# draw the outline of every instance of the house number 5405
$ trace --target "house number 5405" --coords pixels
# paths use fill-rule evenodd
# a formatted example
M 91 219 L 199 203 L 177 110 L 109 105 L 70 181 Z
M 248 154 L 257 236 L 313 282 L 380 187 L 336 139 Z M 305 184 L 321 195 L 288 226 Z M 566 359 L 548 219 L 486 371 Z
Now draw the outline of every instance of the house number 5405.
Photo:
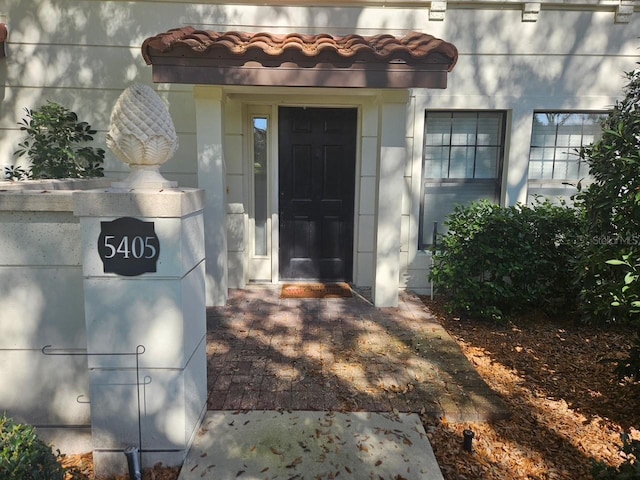
M 150 236 L 143 237 L 141 236 L 135 236 L 131 238 L 128 236 L 123 236 L 116 247 L 117 241 L 115 235 L 104 235 L 104 245 L 107 250 L 104 258 L 110 259 L 119 254 L 125 259 L 132 257 L 136 259 L 144 258 L 149 259 L 155 257 L 157 250 L 155 244 L 155 238 Z
M 122 217 L 114 220 L 101 222 L 101 229 L 98 241 L 98 252 L 103 264 L 105 273 L 113 273 L 125 276 L 136 276 L 145 273 L 152 273 L 158 271 L 156 266 L 160 251 L 160 244 L 159 239 L 155 232 L 154 222 L 142 220 L 130 217 Z

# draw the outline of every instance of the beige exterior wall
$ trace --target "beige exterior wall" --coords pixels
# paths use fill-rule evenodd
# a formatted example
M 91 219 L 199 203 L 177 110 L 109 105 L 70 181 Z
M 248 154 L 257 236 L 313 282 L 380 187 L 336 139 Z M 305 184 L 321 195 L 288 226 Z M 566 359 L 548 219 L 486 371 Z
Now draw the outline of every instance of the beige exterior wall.
M 100 188 L 107 184 L 102 181 L 83 182 L 36 182 L 30 191 L 8 191 L 12 186 L 0 181 L 0 409 L 19 421 L 34 424 L 42 437 L 61 445 L 68 451 L 87 451 L 90 444 L 90 417 L 87 360 L 85 356 L 44 356 L 41 350 L 44 346 L 51 345 L 53 349 L 66 352 L 84 352 L 87 342 L 84 314 L 85 310 L 82 265 L 82 251 L 79 220 L 73 215 L 72 188 Z
M 430 255 L 417 249 L 419 224 L 422 147 L 425 109 L 497 109 L 507 111 L 507 133 L 502 195 L 505 205 L 526 200 L 529 145 L 533 110 L 600 110 L 609 107 L 622 92 L 623 72 L 634 68 L 640 43 L 640 3 L 619 0 L 518 2 L 491 0 L 483 3 L 452 1 L 446 2 L 412 1 L 330 1 L 320 8 L 308 1 L 274 2 L 273 6 L 256 6 L 252 1 L 225 2 L 150 1 L 0 0 L 0 14 L 9 26 L 7 57 L 0 60 L 0 167 L 13 162 L 12 153 L 21 136 L 16 124 L 26 107 L 34 108 L 51 99 L 66 105 L 99 130 L 98 143 L 103 144 L 113 103 L 122 90 L 132 82 L 151 84 L 151 69 L 141 59 L 140 47 L 144 39 L 168 29 L 190 24 L 202 29 L 318 33 L 402 34 L 417 29 L 454 43 L 461 53 L 446 90 L 410 90 L 404 122 L 407 158 L 404 167 L 398 285 L 426 293 L 429 289 L 427 277 Z M 381 148 L 379 116 L 384 105 L 379 92 L 302 90 L 276 86 L 269 88 L 225 88 L 220 91 L 227 205 L 224 221 L 228 227 L 228 286 L 241 286 L 252 279 L 250 267 L 251 216 L 248 147 L 248 110 L 253 106 L 270 109 L 272 127 L 277 125 L 277 105 L 347 105 L 358 106 L 360 127 L 356 199 L 353 279 L 357 285 L 372 286 L 377 269 L 376 256 L 378 171 Z M 162 167 L 166 176 L 184 186 L 198 186 L 199 140 L 206 141 L 207 125 L 198 124 L 197 99 L 193 86 L 160 84 L 155 87 L 168 104 L 179 135 L 180 147 L 175 157 Z M 106 169 L 113 175 L 122 176 L 127 169 L 108 152 Z M 276 198 L 271 196 L 271 214 L 276 212 Z M 270 185 L 276 185 L 277 172 L 273 172 Z M 270 226 L 277 230 L 277 215 Z

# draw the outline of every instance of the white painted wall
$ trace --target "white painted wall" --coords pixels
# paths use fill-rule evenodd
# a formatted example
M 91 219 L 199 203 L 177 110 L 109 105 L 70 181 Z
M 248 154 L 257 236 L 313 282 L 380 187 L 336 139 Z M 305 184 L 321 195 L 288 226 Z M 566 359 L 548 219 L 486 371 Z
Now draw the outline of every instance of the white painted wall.
M 453 42 L 459 50 L 459 61 L 449 79 L 447 90 L 415 91 L 413 173 L 411 181 L 413 218 L 419 218 L 420 169 L 425 109 L 499 109 L 507 112 L 507 131 L 502 195 L 505 206 L 526 201 L 529 146 L 534 110 L 601 110 L 609 108 L 621 94 L 624 83 L 623 73 L 634 68 L 640 43 L 636 33 L 640 30 L 640 15 L 636 11 L 629 24 L 615 24 L 613 11 L 542 10 L 536 23 L 522 22 L 520 10 L 447 11 L 445 21 L 439 24 L 430 23 L 432 33 Z M 408 248 L 404 267 L 406 286 L 422 294 L 431 291 L 426 278 L 431 259 L 430 253 L 417 251 L 418 222 L 410 221 L 402 227 Z
M 72 192 L 68 190 L 55 190 L 53 182 L 34 184 L 40 188 L 29 191 L 0 192 L 0 409 L 18 421 L 36 425 L 41 436 L 47 440 L 63 445 L 67 452 L 83 452 L 90 449 L 90 417 L 87 360 L 85 356 L 44 356 L 41 349 L 47 345 L 69 352 L 84 352 L 87 344 L 84 310 L 84 290 L 82 280 L 82 254 L 79 220 L 73 215 Z M 0 181 L 0 191 L 9 187 Z M 98 187 L 97 182 L 91 182 L 93 187 Z
M 379 130 L 379 106 L 375 99 L 363 102 L 361 110 L 360 169 L 360 176 L 356 191 L 357 195 L 357 226 L 355 239 L 356 247 L 356 254 L 354 258 L 355 269 L 354 282 L 360 286 L 373 286 L 374 270 L 374 254 L 376 214 L 375 210 L 376 200 L 376 178 L 380 155 Z
M 196 137 L 197 143 L 197 173 L 198 187 L 205 191 L 205 199 L 204 218 L 206 262 L 206 306 L 222 305 L 226 304 L 228 283 L 227 226 L 227 210 L 226 163 L 224 155 L 224 144 L 225 130 L 223 122 L 224 116 L 224 103 L 221 89 L 196 88 L 194 91 L 198 129 Z
M 244 116 L 244 107 L 242 102 L 226 98 L 223 121 L 225 127 L 224 138 L 224 151 L 226 170 L 227 207 L 227 248 L 229 275 L 228 284 L 230 288 L 243 288 L 249 279 L 248 273 L 249 251 L 248 225 L 249 189 L 248 177 L 250 173 L 251 163 L 248 159 L 248 147 L 245 135 L 245 122 L 250 122 L 249 118 Z
M 137 437 L 135 403 L 117 404 L 123 389 L 131 398 L 131 383 L 126 386 L 108 375 L 122 375 L 130 380 L 132 369 L 131 357 L 124 357 L 124 373 L 113 369 L 122 365 L 123 358 L 104 354 L 133 352 L 138 344 L 146 345 L 145 355 L 140 357 L 141 377 L 152 379 L 157 391 L 148 395 L 146 430 L 148 438 L 158 439 L 158 428 L 172 442 L 173 453 L 145 458 L 150 465 L 160 460 L 180 464 L 206 404 L 206 378 L 204 286 L 204 231 L 202 214 L 203 192 L 190 190 L 137 193 L 119 191 L 110 195 L 105 192 L 112 178 L 76 181 L 0 182 L 0 410 L 16 420 L 37 426 L 39 435 L 66 453 L 87 452 L 93 447 L 100 446 L 101 431 L 121 428 L 128 433 L 136 430 L 134 437 L 117 436 L 120 442 Z M 121 216 L 154 217 L 155 229 L 163 244 L 155 274 L 143 277 L 121 277 L 105 273 L 96 249 L 101 219 L 109 220 Z M 122 468 L 124 446 L 118 444 L 112 458 Z M 47 356 L 42 351 L 45 346 L 55 355 Z M 91 190 L 74 199 L 82 188 Z M 127 425 L 114 426 L 118 419 Z M 170 390 L 170 402 L 163 389 Z M 87 352 L 99 355 L 87 357 Z

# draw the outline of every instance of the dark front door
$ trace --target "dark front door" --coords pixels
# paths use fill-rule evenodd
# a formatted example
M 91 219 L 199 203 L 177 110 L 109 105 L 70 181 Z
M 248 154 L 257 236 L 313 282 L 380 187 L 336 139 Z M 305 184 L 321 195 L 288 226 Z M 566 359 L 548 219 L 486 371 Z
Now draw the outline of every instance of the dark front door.
M 353 254 L 353 216 L 354 204 L 357 110 L 351 109 L 281 107 L 279 111 L 279 254 L 280 276 L 283 280 L 314 279 L 329 281 L 350 281 L 352 276 Z

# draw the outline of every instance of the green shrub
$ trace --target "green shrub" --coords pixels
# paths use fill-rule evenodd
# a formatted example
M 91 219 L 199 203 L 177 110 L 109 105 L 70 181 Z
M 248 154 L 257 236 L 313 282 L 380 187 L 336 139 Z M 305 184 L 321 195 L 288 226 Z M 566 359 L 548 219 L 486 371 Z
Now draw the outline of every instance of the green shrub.
M 592 234 L 586 234 L 581 256 L 577 257 L 576 268 L 576 282 L 580 289 L 579 295 L 580 314 L 582 322 L 595 325 L 626 324 L 631 318 L 627 304 L 619 301 L 624 283 L 625 274 L 624 270 L 614 265 L 607 263 L 608 260 L 620 258 L 626 251 L 620 240 L 617 236 L 601 235 L 597 236 Z
M 627 74 L 628 83 L 625 87 L 626 98 L 618 102 L 603 123 L 603 134 L 597 142 L 582 149 L 580 155 L 588 165 L 594 182 L 576 196 L 577 205 L 584 209 L 587 222 L 587 238 L 591 240 L 585 247 L 584 256 L 577 271 L 581 292 L 582 307 L 585 320 L 592 323 L 618 323 L 638 319 L 639 308 L 632 303 L 640 300 L 640 287 L 633 271 L 640 263 L 640 107 L 640 69 Z M 618 266 L 608 260 L 618 260 L 625 263 L 626 267 Z
M 15 423 L 3 414 L 0 418 L 0 478 L 4 480 L 65 480 L 65 471 L 58 461 L 59 455 L 54 454 L 51 448 L 38 438 L 34 427 L 27 425 Z
M 573 310 L 577 292 L 573 279 L 572 264 L 581 235 L 582 222 L 574 209 L 564 206 L 555 206 L 546 201 L 531 207 L 522 205 L 503 207 L 483 201 L 466 206 L 457 206 L 445 223 L 449 232 L 441 238 L 441 251 L 436 252 L 430 277 L 438 294 L 442 293 L 449 308 L 456 313 L 473 318 L 501 320 L 506 316 L 532 308 L 555 313 L 558 309 Z
M 624 433 L 621 436 L 623 444 L 621 449 L 622 455 L 625 460 L 620 466 L 616 467 L 609 466 L 603 462 L 593 463 L 592 472 L 593 478 L 599 480 L 640 480 L 640 441 L 631 439 L 628 434 Z
M 92 142 L 95 132 L 87 122 L 79 122 L 77 114 L 54 102 L 50 102 L 38 109 L 34 110 L 25 109 L 27 115 L 19 122 L 20 130 L 26 132 L 26 137 L 23 142 L 18 144 L 18 148 L 14 154 L 18 157 L 27 157 L 31 163 L 28 176 L 35 179 L 58 178 L 83 178 L 103 176 L 103 165 L 105 150 L 82 145 L 87 142 Z

